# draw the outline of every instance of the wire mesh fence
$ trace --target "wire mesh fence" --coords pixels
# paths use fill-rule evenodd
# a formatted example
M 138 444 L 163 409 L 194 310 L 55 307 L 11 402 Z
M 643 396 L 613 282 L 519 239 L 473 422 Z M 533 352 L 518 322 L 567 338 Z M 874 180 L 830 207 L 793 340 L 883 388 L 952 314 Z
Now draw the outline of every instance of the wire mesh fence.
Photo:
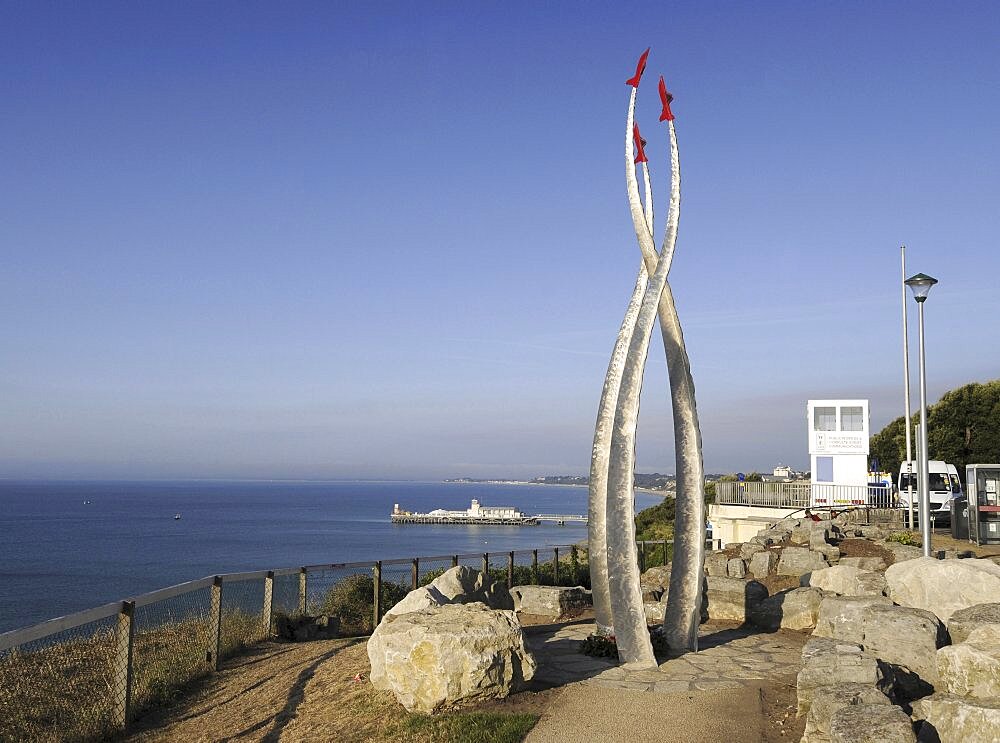
M 374 563 L 352 563 L 352 564 L 321 566 L 309 569 L 307 575 L 307 589 L 306 612 L 310 615 L 324 615 L 337 618 L 340 636 L 357 636 L 369 634 L 374 630 L 374 590 L 375 584 Z M 383 610 L 405 596 L 409 587 L 388 585 L 382 583 Z
M 369 635 L 375 628 L 377 607 L 381 616 L 415 586 L 425 585 L 457 564 L 488 571 L 490 578 L 505 585 L 590 585 L 585 553 L 567 546 L 509 552 L 477 553 L 358 563 L 324 565 L 208 577 L 28 628 L 0 635 L 0 742 L 39 740 L 79 741 L 108 738 L 147 710 L 173 702 L 190 682 L 217 669 L 219 661 L 275 634 L 276 615 L 325 615 L 336 618 L 339 636 Z
M 120 686 L 115 667 L 116 615 L 104 618 L 57 632 L 0 653 L 0 741 L 25 741 L 55 739 L 73 741 L 95 738 L 116 724 L 116 696 L 125 691 Z
M 133 681 L 129 714 L 134 718 L 150 707 L 168 704 L 175 698 L 178 689 L 212 670 L 206 654 L 210 648 L 211 630 L 209 622 L 211 606 L 210 588 L 206 586 L 182 594 L 136 607 L 133 616 L 133 630 L 134 634 L 132 656 Z
M 270 615 L 265 620 L 264 611 L 265 582 L 261 577 L 251 579 L 223 580 L 221 594 L 220 631 L 218 654 L 220 661 L 265 638 L 270 632 Z
M 303 608 L 300 604 L 300 570 L 294 571 L 276 571 L 273 581 L 272 596 L 272 616 L 283 615 L 291 616 L 300 612 Z

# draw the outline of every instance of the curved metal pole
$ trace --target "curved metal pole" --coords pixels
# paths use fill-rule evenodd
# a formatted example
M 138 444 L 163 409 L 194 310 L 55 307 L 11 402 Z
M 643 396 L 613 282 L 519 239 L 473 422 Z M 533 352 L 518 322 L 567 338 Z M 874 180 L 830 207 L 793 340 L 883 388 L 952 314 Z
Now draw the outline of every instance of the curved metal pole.
M 633 292 L 615 344 L 604 382 L 595 431 L 590 472 L 588 499 L 588 557 L 597 635 L 614 635 L 614 629 L 608 580 L 607 529 L 608 467 L 615 410 L 617 406 L 624 364 L 646 288 L 648 275 L 644 263 L 641 263 Z
M 670 583 L 670 599 L 667 603 L 663 626 L 668 645 L 677 650 L 697 650 L 697 630 L 700 618 L 705 526 L 704 474 L 700 428 L 697 411 L 694 385 L 683 335 L 671 288 L 667 283 L 660 298 L 659 317 L 670 382 L 674 430 L 677 484 L 674 551 Z M 680 188 L 679 158 L 674 125 L 668 121 L 671 153 L 671 195 L 662 258 L 655 253 L 651 233 L 642 234 L 635 207 L 638 191 L 630 152 L 626 160 L 626 175 L 630 208 L 640 247 L 648 271 L 655 272 L 658 260 L 672 261 L 679 220 Z M 629 133 L 634 117 L 635 91 L 630 100 L 627 122 Z
M 609 588 L 607 527 L 608 469 L 614 419 L 626 358 L 647 284 L 648 275 L 644 262 L 640 262 L 640 267 L 632 294 L 610 359 L 599 406 L 593 446 L 588 492 L 588 558 L 597 635 L 615 635 Z M 643 163 L 645 199 L 645 218 L 649 231 L 653 228 L 653 205 L 652 186 L 647 165 Z

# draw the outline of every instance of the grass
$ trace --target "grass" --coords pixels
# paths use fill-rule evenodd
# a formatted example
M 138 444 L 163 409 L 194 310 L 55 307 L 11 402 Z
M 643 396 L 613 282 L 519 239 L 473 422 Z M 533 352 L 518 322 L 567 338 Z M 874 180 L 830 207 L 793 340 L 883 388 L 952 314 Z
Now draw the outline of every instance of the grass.
M 0 742 L 45 740 L 84 741 L 106 739 L 114 729 L 114 699 L 121 686 L 115 674 L 114 631 L 102 627 L 88 635 L 40 648 L 10 653 L 0 658 Z M 190 683 L 211 671 L 206 655 L 208 648 L 208 623 L 206 617 L 194 617 L 135 632 L 133 647 L 133 681 L 130 714 L 132 719 L 152 709 L 174 703 Z M 261 638 L 260 617 L 237 611 L 226 611 L 222 619 L 222 658 L 232 655 Z
M 402 728 L 407 734 L 418 736 L 429 743 L 465 743 L 469 741 L 476 741 L 480 743 L 520 743 L 537 721 L 540 715 L 528 713 L 518 713 L 508 714 L 492 712 L 456 712 L 436 716 L 410 715 L 402 721 Z

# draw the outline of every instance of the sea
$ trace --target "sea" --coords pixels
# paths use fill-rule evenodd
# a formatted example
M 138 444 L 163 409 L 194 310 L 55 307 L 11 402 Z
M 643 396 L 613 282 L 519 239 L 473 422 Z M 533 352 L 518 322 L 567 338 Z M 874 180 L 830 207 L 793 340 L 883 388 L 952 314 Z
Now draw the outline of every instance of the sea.
M 523 526 L 395 525 L 389 521 L 393 504 L 414 512 L 467 508 L 474 497 L 485 505 L 510 505 L 526 513 L 587 514 L 587 490 L 583 487 L 507 483 L 382 481 L 201 481 L 85 482 L 0 480 L 0 633 L 208 575 L 318 564 L 540 548 L 585 542 L 587 530 L 584 524 Z M 662 501 L 659 496 L 636 493 L 637 511 Z

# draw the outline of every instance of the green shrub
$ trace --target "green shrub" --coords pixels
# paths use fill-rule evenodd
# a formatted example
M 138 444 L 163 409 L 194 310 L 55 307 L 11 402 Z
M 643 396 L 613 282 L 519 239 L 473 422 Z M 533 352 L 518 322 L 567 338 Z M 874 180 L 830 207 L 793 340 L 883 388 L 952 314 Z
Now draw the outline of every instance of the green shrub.
M 340 620 L 340 631 L 342 635 L 370 633 L 373 629 L 374 579 L 370 574 L 356 574 L 341 580 L 328 591 L 319 607 L 319 612 L 331 616 L 337 616 Z M 404 598 L 408 592 L 408 588 L 395 583 L 383 581 L 381 585 L 381 606 L 383 613 Z
M 920 538 L 914 532 L 906 531 L 892 532 L 886 539 L 886 541 L 892 541 L 904 545 L 919 546 L 921 543 Z

